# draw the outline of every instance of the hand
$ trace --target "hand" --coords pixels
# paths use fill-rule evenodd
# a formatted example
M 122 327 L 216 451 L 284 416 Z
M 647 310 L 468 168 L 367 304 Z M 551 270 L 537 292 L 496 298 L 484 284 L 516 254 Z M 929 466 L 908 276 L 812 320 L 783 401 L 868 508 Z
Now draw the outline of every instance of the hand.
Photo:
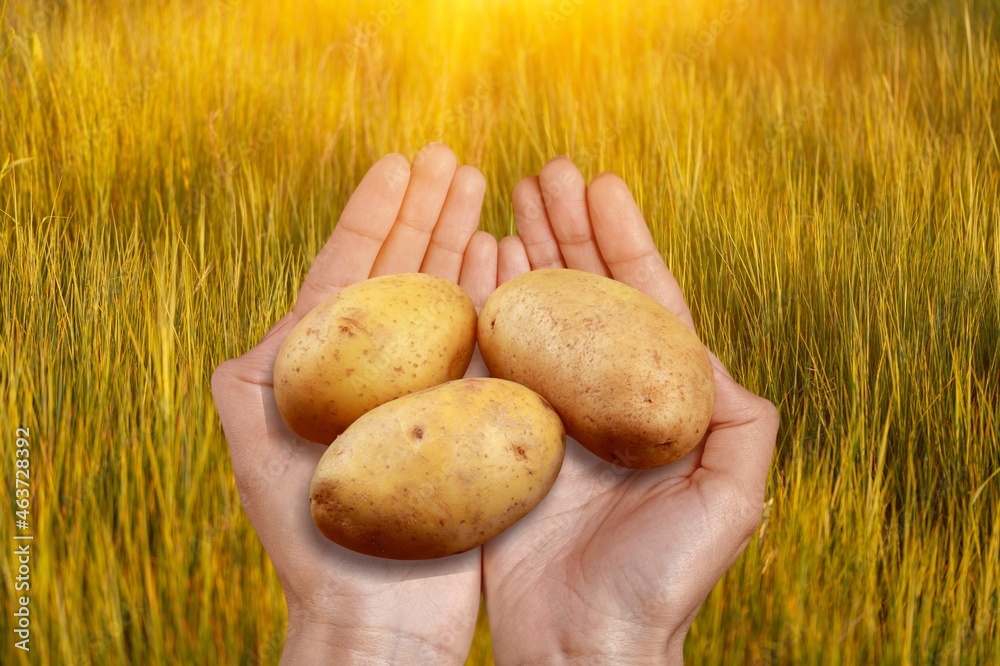
M 717 397 L 708 435 L 701 445 L 675 464 L 654 470 L 634 471 L 610 465 L 569 439 L 563 468 L 551 492 L 533 512 L 483 547 L 484 590 L 497 664 L 609 663 L 620 664 L 682 663 L 683 642 L 690 625 L 711 589 L 747 545 L 761 518 L 765 485 L 776 437 L 778 417 L 774 406 L 738 385 L 713 355 Z M 626 183 L 612 173 L 601 174 L 587 187 L 578 169 L 566 158 L 556 158 L 543 168 L 539 177 L 520 181 L 513 194 L 519 236 L 502 239 L 499 252 L 499 282 L 532 269 L 567 266 L 619 279 L 653 297 L 693 328 L 692 318 L 678 285 L 663 261 Z
M 354 553 L 326 540 L 314 525 L 310 514 L 309 485 L 314 468 L 326 447 L 296 436 L 283 422 L 272 395 L 273 366 L 279 348 L 292 327 L 321 300 L 340 289 L 374 275 L 419 271 L 458 282 L 479 306 L 496 287 L 497 242 L 491 235 L 477 230 L 486 181 L 475 168 L 456 165 L 455 155 L 444 145 L 430 144 L 420 152 L 412 165 L 401 155 L 388 155 L 372 167 L 349 200 L 333 232 L 307 274 L 292 312 L 279 321 L 252 350 L 219 366 L 212 378 L 212 390 L 228 442 L 241 502 L 275 568 L 285 592 L 290 620 L 282 663 L 348 663 L 371 660 L 396 663 L 465 663 L 479 610 L 481 549 L 434 561 L 398 561 L 378 559 Z M 468 374 L 486 375 L 480 358 Z

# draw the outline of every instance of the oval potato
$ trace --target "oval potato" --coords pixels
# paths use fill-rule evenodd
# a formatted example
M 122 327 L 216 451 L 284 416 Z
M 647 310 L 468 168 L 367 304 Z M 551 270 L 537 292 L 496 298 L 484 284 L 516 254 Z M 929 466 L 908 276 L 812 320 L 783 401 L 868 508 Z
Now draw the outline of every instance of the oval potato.
M 521 385 L 494 378 L 471 378 L 454 381 L 391 401 L 365 414 L 334 441 L 321 458 L 312 479 L 310 491 L 312 516 L 319 529 L 328 539 L 359 553 L 395 559 L 426 559 L 446 556 L 476 548 L 520 519 L 544 498 L 558 475 L 565 452 L 565 435 L 561 421 L 544 399 Z
M 491 375 L 521 383 L 545 397 L 561 416 L 568 434 L 602 459 L 625 467 L 641 469 L 663 466 L 675 461 L 695 447 L 707 432 L 715 399 L 714 376 L 708 353 L 694 332 L 659 303 L 628 285 L 594 274 L 568 269 L 544 269 L 527 273 L 507 281 L 492 294 L 480 312 L 477 340 Z
M 475 344 L 476 310 L 470 298 L 456 283 L 423 274 L 401 274 L 373 278 L 342 289 L 313 308 L 291 331 L 279 351 L 274 366 L 274 394 L 280 414 L 294 432 L 312 441 L 328 444 L 362 414 L 393 399 L 464 376 L 469 365 Z

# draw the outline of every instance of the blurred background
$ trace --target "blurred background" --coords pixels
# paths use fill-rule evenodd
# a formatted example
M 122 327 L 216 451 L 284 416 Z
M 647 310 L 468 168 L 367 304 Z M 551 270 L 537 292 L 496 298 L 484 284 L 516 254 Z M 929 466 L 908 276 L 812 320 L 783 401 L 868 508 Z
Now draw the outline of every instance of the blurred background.
M 588 178 L 608 168 L 627 179 L 692 307 L 699 333 L 742 383 L 779 406 L 782 425 L 762 526 L 742 557 L 718 585 L 692 627 L 684 653 L 691 664 L 864 663 L 1000 664 L 1000 202 L 1000 7 L 994 0 L 546 0 L 395 0 L 267 2 L 254 0 L 0 0 L 0 447 L 12 461 L 16 427 L 32 428 L 32 664 L 274 664 L 280 657 L 287 613 L 278 581 L 242 511 L 208 384 L 213 366 L 250 348 L 291 305 L 300 281 L 363 172 L 387 151 L 412 155 L 428 140 L 444 141 L 488 178 L 482 227 L 498 236 L 514 232 L 510 189 L 557 153 L 570 155 Z M 13 645 L 13 594 L 5 594 L 0 663 L 30 663 Z M 14 543 L 13 464 L 0 504 L 0 542 Z M 484 614 L 468 662 L 492 664 Z M 0 554 L 4 590 L 14 590 L 12 547 Z

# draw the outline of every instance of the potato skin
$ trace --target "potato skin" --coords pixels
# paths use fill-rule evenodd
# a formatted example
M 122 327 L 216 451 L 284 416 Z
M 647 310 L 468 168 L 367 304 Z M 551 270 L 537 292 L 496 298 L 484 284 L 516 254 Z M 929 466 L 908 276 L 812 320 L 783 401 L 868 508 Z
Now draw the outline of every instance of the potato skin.
M 561 416 L 568 434 L 604 460 L 632 469 L 658 468 L 678 460 L 698 444 L 707 432 L 715 399 L 714 376 L 708 353 L 692 330 L 660 304 L 634 288 L 605 277 L 571 269 L 545 269 L 527 273 L 505 282 L 491 295 L 480 312 L 477 341 L 491 375 L 521 383 L 545 397 Z
M 328 444 L 364 413 L 395 398 L 462 377 L 469 366 L 475 344 L 476 312 L 472 301 L 459 286 L 448 281 L 422 274 L 400 274 L 374 278 L 346 287 L 320 303 L 292 329 L 278 353 L 274 368 L 274 395 L 280 413 L 292 431 L 312 441 Z
M 454 381 L 397 399 L 366 413 L 333 442 L 316 467 L 310 489 L 312 516 L 320 531 L 329 539 L 349 549 L 369 555 L 406 560 L 437 558 L 466 551 L 481 545 L 523 517 L 544 498 L 558 475 L 565 453 L 565 434 L 561 421 L 544 399 L 523 386 L 495 378 L 471 378 Z

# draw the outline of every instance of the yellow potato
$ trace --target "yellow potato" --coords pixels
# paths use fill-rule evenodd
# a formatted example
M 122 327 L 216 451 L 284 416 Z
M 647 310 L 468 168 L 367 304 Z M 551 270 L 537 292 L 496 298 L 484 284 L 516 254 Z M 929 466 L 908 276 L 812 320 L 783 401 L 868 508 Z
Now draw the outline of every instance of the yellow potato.
M 660 304 L 630 286 L 601 276 L 569 269 L 547 269 L 527 273 L 502 284 L 485 303 L 479 318 L 478 343 L 491 375 L 521 383 L 545 397 L 561 416 L 568 434 L 604 460 L 635 469 L 658 467 L 674 462 L 695 447 L 707 432 L 715 397 L 714 377 L 708 353 L 693 331 Z
M 340 290 L 316 306 L 293 328 L 278 353 L 274 368 L 274 395 L 281 415 L 292 430 L 311 441 L 328 444 L 364 413 L 395 398 L 462 377 L 469 366 L 475 343 L 476 312 L 472 301 L 459 286 L 448 281 L 422 274 L 399 274 L 370 279 Z
M 353 551 L 394 559 L 428 559 L 464 552 L 482 544 L 523 517 L 544 498 L 557 477 L 565 452 L 565 434 L 559 418 L 542 397 L 518 384 L 491 378 L 471 378 L 454 381 L 391 401 L 365 414 L 333 442 L 317 465 L 310 487 L 311 509 L 315 523 L 327 538 Z

